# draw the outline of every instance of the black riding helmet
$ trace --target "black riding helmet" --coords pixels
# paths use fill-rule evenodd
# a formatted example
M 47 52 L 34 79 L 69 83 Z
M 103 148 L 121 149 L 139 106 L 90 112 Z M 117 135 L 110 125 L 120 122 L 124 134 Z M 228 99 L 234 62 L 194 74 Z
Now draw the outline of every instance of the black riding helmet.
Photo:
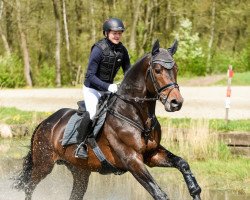
M 112 30 L 115 31 L 124 31 L 125 29 L 123 22 L 120 19 L 116 18 L 110 18 L 106 20 L 103 25 L 103 33 L 105 36 L 105 32 L 108 32 Z

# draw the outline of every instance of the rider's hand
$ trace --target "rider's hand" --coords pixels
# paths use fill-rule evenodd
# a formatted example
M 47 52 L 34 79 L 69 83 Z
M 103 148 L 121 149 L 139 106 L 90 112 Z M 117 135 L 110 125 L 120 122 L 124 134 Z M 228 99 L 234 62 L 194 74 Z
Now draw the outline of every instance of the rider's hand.
M 108 88 L 108 92 L 109 91 L 113 93 L 117 92 L 118 88 L 116 84 L 110 84 Z

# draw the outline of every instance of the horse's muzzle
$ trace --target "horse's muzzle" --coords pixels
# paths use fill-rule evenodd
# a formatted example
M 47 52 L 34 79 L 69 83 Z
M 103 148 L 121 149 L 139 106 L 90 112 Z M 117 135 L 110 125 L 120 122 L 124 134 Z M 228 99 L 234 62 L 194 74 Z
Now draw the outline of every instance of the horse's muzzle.
M 181 109 L 183 102 L 183 98 L 182 98 L 178 100 L 177 99 L 173 99 L 169 101 L 166 101 L 164 105 L 166 111 L 171 112 L 179 111 Z

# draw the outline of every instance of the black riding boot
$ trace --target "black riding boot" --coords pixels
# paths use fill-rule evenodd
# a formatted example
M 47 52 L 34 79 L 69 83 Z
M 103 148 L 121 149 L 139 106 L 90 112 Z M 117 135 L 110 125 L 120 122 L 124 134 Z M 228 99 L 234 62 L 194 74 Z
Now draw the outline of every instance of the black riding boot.
M 83 113 L 83 115 L 84 115 L 77 130 L 79 134 L 78 134 L 79 136 L 78 141 L 82 141 L 78 146 L 75 152 L 75 157 L 85 159 L 88 157 L 87 145 L 85 143 L 88 136 L 92 130 L 92 120 L 91 120 L 88 112 Z

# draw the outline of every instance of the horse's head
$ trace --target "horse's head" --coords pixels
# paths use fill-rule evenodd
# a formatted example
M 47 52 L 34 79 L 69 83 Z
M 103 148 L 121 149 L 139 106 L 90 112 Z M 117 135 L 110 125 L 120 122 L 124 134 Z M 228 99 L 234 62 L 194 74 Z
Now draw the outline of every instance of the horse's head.
M 181 109 L 183 101 L 183 99 L 180 93 L 178 84 L 177 83 L 177 74 L 178 68 L 172 56 L 176 53 L 178 43 L 175 41 L 171 48 L 165 49 L 160 48 L 158 39 L 153 46 L 150 61 L 150 65 L 147 71 L 147 87 L 150 93 L 156 94 L 165 107 L 165 111 L 172 112 L 177 111 Z

